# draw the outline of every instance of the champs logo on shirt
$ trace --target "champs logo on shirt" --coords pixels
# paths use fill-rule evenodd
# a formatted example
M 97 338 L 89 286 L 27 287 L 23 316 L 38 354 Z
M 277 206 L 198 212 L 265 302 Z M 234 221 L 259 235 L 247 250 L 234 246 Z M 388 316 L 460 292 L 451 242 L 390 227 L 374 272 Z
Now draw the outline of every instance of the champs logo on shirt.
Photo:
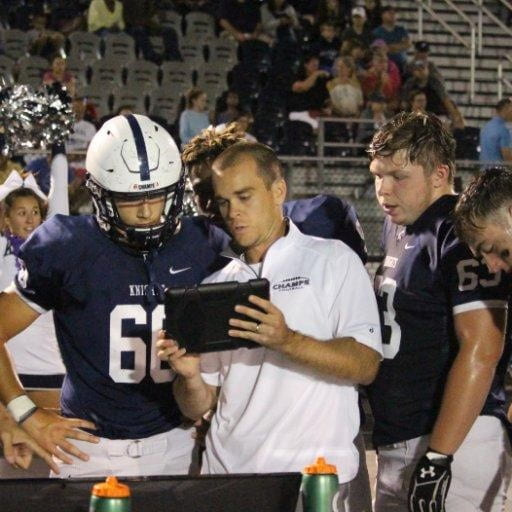
M 272 285 L 272 289 L 276 291 L 292 291 L 304 288 L 304 287 L 309 286 L 310 282 L 310 277 L 305 277 L 298 276 L 286 279 Z

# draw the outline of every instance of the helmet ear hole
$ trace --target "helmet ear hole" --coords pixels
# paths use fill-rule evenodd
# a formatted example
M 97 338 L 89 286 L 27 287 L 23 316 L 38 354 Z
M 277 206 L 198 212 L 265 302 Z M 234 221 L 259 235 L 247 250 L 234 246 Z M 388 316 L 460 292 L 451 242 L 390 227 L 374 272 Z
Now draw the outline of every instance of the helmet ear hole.
M 179 151 L 174 140 L 166 130 L 145 116 L 135 114 L 126 116 L 117 116 L 106 122 L 93 138 L 87 151 L 86 166 L 89 174 L 86 184 L 92 195 L 96 218 L 101 229 L 115 242 L 131 249 L 144 252 L 159 247 L 174 234 L 181 216 L 185 179 Z M 165 193 L 164 215 L 162 221 L 149 227 L 128 226 L 121 220 L 114 201 L 114 194 L 126 195 L 135 198 L 140 195 L 152 195 L 156 193 Z

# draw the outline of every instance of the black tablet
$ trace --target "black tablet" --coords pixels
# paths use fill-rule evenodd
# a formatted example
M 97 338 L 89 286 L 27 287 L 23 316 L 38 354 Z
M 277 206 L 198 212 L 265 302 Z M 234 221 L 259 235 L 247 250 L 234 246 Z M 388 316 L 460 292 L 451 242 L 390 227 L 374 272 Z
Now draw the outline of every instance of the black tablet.
M 172 288 L 167 288 L 165 292 L 165 315 L 164 328 L 168 337 L 176 340 L 181 347 L 185 347 L 188 352 L 197 353 L 236 349 L 241 347 L 252 348 L 261 346 L 251 341 L 228 336 L 229 318 L 239 318 L 248 319 L 248 317 L 236 313 L 234 309 L 237 304 L 242 304 L 257 308 L 248 301 L 248 295 L 256 295 L 265 299 L 269 300 L 269 281 L 265 279 L 256 279 L 245 282 L 239 282 L 233 281 L 221 283 L 202 284 L 194 287 Z

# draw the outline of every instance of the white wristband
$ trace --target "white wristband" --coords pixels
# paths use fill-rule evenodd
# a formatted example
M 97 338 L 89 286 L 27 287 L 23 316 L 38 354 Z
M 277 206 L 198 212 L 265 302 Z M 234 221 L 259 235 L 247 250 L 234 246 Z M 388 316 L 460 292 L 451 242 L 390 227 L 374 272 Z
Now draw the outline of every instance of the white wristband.
M 18 423 L 28 416 L 29 414 L 37 408 L 36 404 L 26 395 L 21 395 L 12 400 L 8 403 L 6 407 L 16 422 Z

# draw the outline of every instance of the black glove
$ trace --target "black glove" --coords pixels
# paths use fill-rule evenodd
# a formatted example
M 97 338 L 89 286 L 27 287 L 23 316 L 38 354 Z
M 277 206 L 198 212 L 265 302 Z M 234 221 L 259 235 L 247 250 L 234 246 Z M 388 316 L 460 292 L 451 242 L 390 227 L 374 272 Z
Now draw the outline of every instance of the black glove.
M 445 512 L 445 502 L 451 480 L 451 463 L 453 459 L 453 455 L 445 455 L 428 449 L 418 462 L 411 479 L 408 498 L 409 512 Z

